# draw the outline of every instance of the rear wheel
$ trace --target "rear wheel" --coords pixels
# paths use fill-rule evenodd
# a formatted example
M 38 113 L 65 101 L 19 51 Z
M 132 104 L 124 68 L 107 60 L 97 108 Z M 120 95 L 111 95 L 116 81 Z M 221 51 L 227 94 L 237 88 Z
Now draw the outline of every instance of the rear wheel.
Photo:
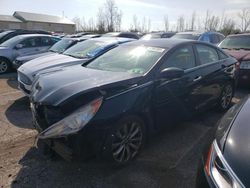
M 6 73 L 9 72 L 11 65 L 10 67 L 10 62 L 7 60 L 3 58 L 0 58 L 0 74 Z
M 225 85 L 222 91 L 218 106 L 219 108 L 219 110 L 224 111 L 228 109 L 229 107 L 230 109 L 231 102 L 233 97 L 234 91 L 232 84 L 229 83 Z
M 113 162 L 118 165 L 122 165 L 127 163 L 135 158 L 138 153 L 139 153 L 145 142 L 145 126 L 143 122 L 143 121 L 136 117 L 130 117 L 132 118 L 127 118 L 119 122 L 115 127 L 110 133 L 108 136 L 105 148 L 105 157 L 107 157 Z

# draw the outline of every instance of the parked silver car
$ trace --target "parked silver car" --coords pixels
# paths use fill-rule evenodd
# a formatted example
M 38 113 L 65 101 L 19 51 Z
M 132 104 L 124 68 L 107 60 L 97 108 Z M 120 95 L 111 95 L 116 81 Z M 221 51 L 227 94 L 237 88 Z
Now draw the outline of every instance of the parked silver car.
M 17 57 L 22 56 L 34 54 L 42 53 L 46 51 L 54 44 L 60 40 L 59 38 L 47 35 L 39 34 L 27 34 L 23 35 L 19 35 L 12 38 L 6 41 L 0 45 L 0 74 L 8 72 L 12 67 L 12 61 L 14 61 Z
M 96 38 L 102 36 L 98 34 L 92 34 L 90 35 L 85 35 L 81 37 L 77 38 L 70 38 L 66 37 L 62 38 L 62 40 L 56 43 L 52 46 L 46 52 L 37 54 L 30 55 L 18 57 L 13 62 L 13 66 L 16 70 L 18 68 L 25 63 L 29 61 L 39 57 L 48 55 L 56 53 L 62 53 L 66 50 L 79 42 L 81 42 L 91 38 Z
M 73 46 L 67 50 L 62 54 L 54 54 L 41 57 L 30 61 L 26 63 L 18 68 L 18 80 L 19 88 L 28 96 L 29 96 L 32 84 L 36 76 L 41 73 L 46 73 L 60 70 L 62 67 L 75 65 L 83 63 L 103 54 L 108 51 L 114 48 L 120 44 L 132 41 L 135 41 L 135 39 L 127 38 L 105 37 L 101 37 L 99 38 L 95 38 L 80 42 Z

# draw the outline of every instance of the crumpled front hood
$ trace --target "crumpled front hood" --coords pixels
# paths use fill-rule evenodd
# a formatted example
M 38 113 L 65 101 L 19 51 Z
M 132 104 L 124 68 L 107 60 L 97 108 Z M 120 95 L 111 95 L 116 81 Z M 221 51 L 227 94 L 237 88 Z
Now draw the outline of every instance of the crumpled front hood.
M 51 52 L 44 52 L 46 53 L 41 53 L 32 55 L 22 56 L 15 59 L 22 62 L 24 62 L 22 63 L 29 61 L 43 56 L 44 59 L 45 55 L 47 57 L 51 55 L 55 55 L 55 53 Z
M 246 60 L 250 60 L 250 51 L 244 50 L 225 50 L 226 52 L 235 58 L 239 61 Z
M 72 65 L 77 64 L 81 64 L 86 60 L 82 59 L 79 59 L 65 55 L 61 54 L 52 54 L 44 57 L 40 57 L 32 60 L 24 64 L 20 67 L 19 67 L 18 71 L 24 74 L 30 78 L 32 81 L 34 76 L 39 72 L 42 71 L 56 67 Z
M 79 65 L 75 65 L 75 66 L 64 68 L 55 72 L 49 73 L 41 74 L 38 79 L 34 82 L 31 95 L 31 101 L 48 105 L 56 106 L 73 96 L 79 96 L 82 94 L 92 91 L 99 91 L 103 89 L 110 90 L 117 88 L 121 88 L 123 86 L 128 85 L 130 86 L 135 83 L 137 79 L 132 78 L 141 78 L 137 75 L 128 73 L 114 72 L 98 70 L 86 68 Z

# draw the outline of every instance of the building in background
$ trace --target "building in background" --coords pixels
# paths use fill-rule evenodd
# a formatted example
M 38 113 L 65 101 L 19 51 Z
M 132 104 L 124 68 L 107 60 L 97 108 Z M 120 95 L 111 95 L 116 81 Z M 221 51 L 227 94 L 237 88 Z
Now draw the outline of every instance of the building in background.
M 41 14 L 24 12 L 23 12 L 18 11 L 14 12 L 13 16 L 7 15 L 0 15 L 0 30 L 3 29 L 19 29 L 38 30 L 42 30 L 55 32 L 60 33 L 74 33 L 75 31 L 75 23 L 70 20 L 69 19 L 57 16 Z

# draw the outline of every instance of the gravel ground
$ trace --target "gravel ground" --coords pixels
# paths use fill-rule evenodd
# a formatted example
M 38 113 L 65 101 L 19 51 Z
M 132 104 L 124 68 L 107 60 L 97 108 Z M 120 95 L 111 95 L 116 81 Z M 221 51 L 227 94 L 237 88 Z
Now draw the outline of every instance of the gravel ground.
M 0 76 L 0 187 L 35 187 L 39 188 L 58 187 L 106 187 L 110 188 L 115 187 L 151 187 L 194 187 L 197 164 L 203 148 L 204 144 L 212 138 L 216 123 L 223 114 L 212 110 L 201 115 L 193 120 L 176 125 L 171 131 L 163 131 L 152 138 L 137 159 L 128 165 L 123 167 L 117 168 L 112 167 L 96 159 L 92 159 L 85 162 L 67 162 L 61 159 L 52 160 L 47 156 L 43 155 L 40 150 L 35 147 L 35 137 L 37 133 L 32 126 L 28 99 L 17 89 L 16 74 L 11 74 Z M 244 89 L 239 89 L 233 101 L 235 103 L 248 94 L 250 90 Z

